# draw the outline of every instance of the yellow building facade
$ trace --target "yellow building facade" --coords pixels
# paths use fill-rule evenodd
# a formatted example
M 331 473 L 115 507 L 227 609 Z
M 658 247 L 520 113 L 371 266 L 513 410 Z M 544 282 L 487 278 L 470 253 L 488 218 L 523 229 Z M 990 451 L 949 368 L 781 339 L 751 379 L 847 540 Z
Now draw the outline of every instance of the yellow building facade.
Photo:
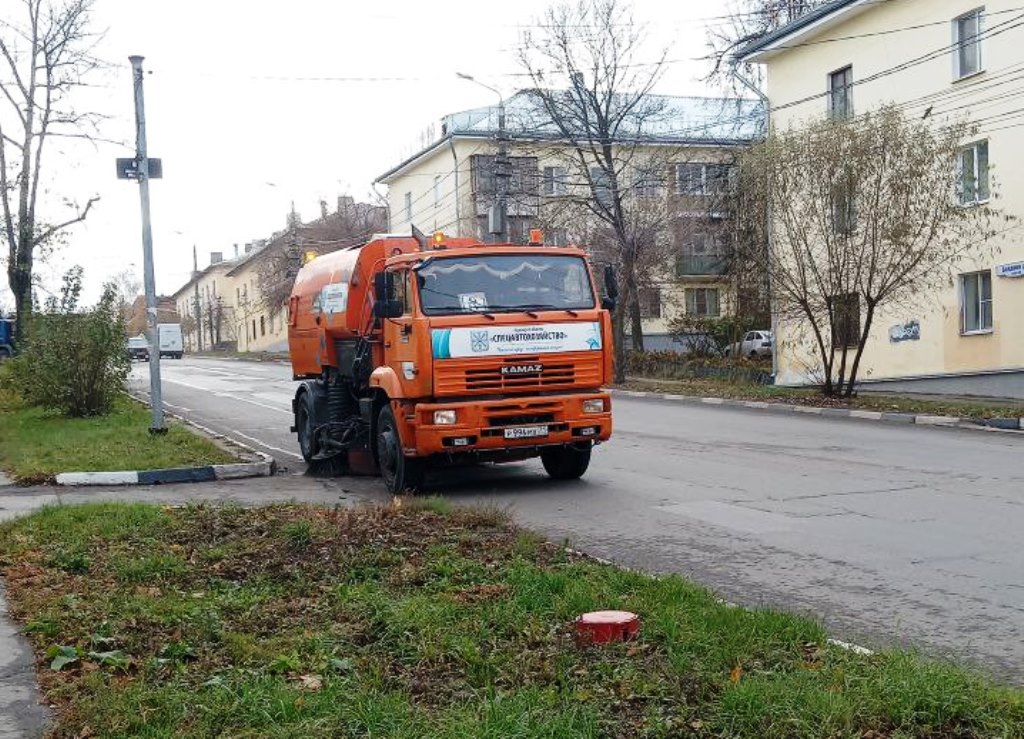
M 1019 51 L 1024 45 L 1024 11 L 1008 0 L 996 0 L 980 5 L 969 0 L 839 0 L 811 12 L 746 48 L 742 59 L 764 65 L 772 129 L 784 129 L 830 113 L 837 104 L 853 115 L 890 103 L 898 105 L 909 117 L 941 122 L 966 118 L 978 131 L 966 142 L 959 162 L 950 162 L 969 174 L 976 194 L 966 208 L 993 205 L 1011 216 L 1024 217 L 1024 148 L 1020 144 L 1024 118 L 1019 101 L 1024 91 L 1024 68 Z M 865 353 L 860 377 L 868 387 L 909 391 L 1024 397 L 1024 227 L 1024 220 L 1000 226 L 994 255 L 981 248 L 969 264 L 959 265 L 944 288 L 877 317 Z M 790 338 L 800 333 L 797 325 L 777 325 L 778 383 L 802 384 L 814 381 L 810 358 Z
M 652 208 L 663 208 L 668 222 L 664 230 L 671 244 L 658 251 L 665 254 L 665 265 L 639 292 L 646 350 L 676 348 L 668 334 L 672 319 L 686 314 L 727 315 L 733 310 L 734 293 L 723 244 L 715 236 L 725 214 L 714 211 L 715 187 L 729 183 L 725 173 L 738 152 L 763 133 L 763 109 L 757 102 L 742 99 L 665 97 L 665 117 L 621 175 L 633 193 L 646 198 Z M 489 239 L 487 213 L 494 201 L 493 158 L 496 152 L 497 108 L 493 106 L 447 115 L 441 122 L 441 137 L 377 178 L 386 187 L 391 231 L 402 232 L 413 226 L 425 233 L 441 231 L 454 235 Z M 506 101 L 512 165 L 507 209 L 509 240 L 525 244 L 530 228 L 542 228 L 546 243 L 588 245 L 588 232 L 595 227 L 595 218 L 580 216 L 579 201 L 589 193 L 589 187 L 567 162 L 571 152 L 558 139 L 533 130 L 539 114 L 528 93 L 522 91 Z M 644 185 L 637 187 L 637 177 L 644 177 Z

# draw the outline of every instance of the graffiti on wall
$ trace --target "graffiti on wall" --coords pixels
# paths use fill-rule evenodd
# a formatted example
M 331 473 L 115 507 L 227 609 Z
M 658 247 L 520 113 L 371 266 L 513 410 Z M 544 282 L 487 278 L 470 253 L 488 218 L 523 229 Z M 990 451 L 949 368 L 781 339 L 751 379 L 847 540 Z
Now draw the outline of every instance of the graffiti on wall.
M 891 343 L 900 343 L 906 341 L 916 341 L 920 340 L 920 324 L 916 319 L 909 322 L 892 326 L 889 330 L 889 339 Z

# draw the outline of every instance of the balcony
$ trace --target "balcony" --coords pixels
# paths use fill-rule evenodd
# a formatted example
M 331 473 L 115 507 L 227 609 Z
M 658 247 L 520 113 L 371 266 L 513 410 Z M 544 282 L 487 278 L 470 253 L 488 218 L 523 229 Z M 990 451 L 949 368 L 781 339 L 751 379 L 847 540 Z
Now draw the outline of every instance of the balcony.
M 729 263 L 724 255 L 695 255 L 693 256 L 681 256 L 676 259 L 676 274 L 679 277 L 708 276 L 725 275 Z

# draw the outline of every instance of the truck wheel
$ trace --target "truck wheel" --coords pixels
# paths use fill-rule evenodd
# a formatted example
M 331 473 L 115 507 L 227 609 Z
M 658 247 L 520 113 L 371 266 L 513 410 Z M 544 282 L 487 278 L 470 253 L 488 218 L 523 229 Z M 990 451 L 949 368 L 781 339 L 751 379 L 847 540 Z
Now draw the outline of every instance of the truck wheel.
M 546 471 L 551 478 L 557 480 L 579 479 L 586 471 L 590 462 L 592 446 L 588 444 L 583 447 L 571 445 L 546 449 L 541 452 L 541 461 Z
M 381 409 L 377 419 L 376 448 L 381 475 L 388 491 L 397 495 L 407 490 L 414 491 L 418 490 L 422 483 L 424 472 L 423 460 L 406 457 L 402 452 L 402 445 L 394 414 L 389 404 Z
M 314 415 L 310 407 L 311 395 L 308 391 L 302 393 L 300 401 L 297 405 L 295 423 L 300 451 L 305 461 L 310 464 L 318 451 L 314 433 Z
M 8 359 L 13 355 L 10 348 L 6 346 L 0 346 L 0 361 Z

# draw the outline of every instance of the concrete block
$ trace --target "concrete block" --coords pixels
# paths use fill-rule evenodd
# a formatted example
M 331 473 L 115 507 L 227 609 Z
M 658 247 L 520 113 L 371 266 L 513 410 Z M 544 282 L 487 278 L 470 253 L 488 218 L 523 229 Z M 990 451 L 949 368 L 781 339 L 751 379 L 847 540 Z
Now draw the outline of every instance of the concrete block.
M 959 425 L 960 421 L 959 417 L 927 415 L 916 415 L 914 423 L 918 425 L 925 425 L 951 427 Z
M 174 468 L 142 471 L 138 472 L 138 483 L 142 485 L 184 482 L 197 482 L 212 481 L 217 478 L 211 465 L 202 467 Z
M 139 483 L 139 473 L 135 471 L 112 471 L 108 472 L 79 472 L 61 473 L 56 476 L 56 484 L 61 485 L 71 486 L 94 485 L 130 485 Z
M 267 461 L 262 462 L 215 465 L 213 468 L 216 479 L 221 480 L 235 479 L 259 476 L 268 476 L 272 474 L 271 462 Z

